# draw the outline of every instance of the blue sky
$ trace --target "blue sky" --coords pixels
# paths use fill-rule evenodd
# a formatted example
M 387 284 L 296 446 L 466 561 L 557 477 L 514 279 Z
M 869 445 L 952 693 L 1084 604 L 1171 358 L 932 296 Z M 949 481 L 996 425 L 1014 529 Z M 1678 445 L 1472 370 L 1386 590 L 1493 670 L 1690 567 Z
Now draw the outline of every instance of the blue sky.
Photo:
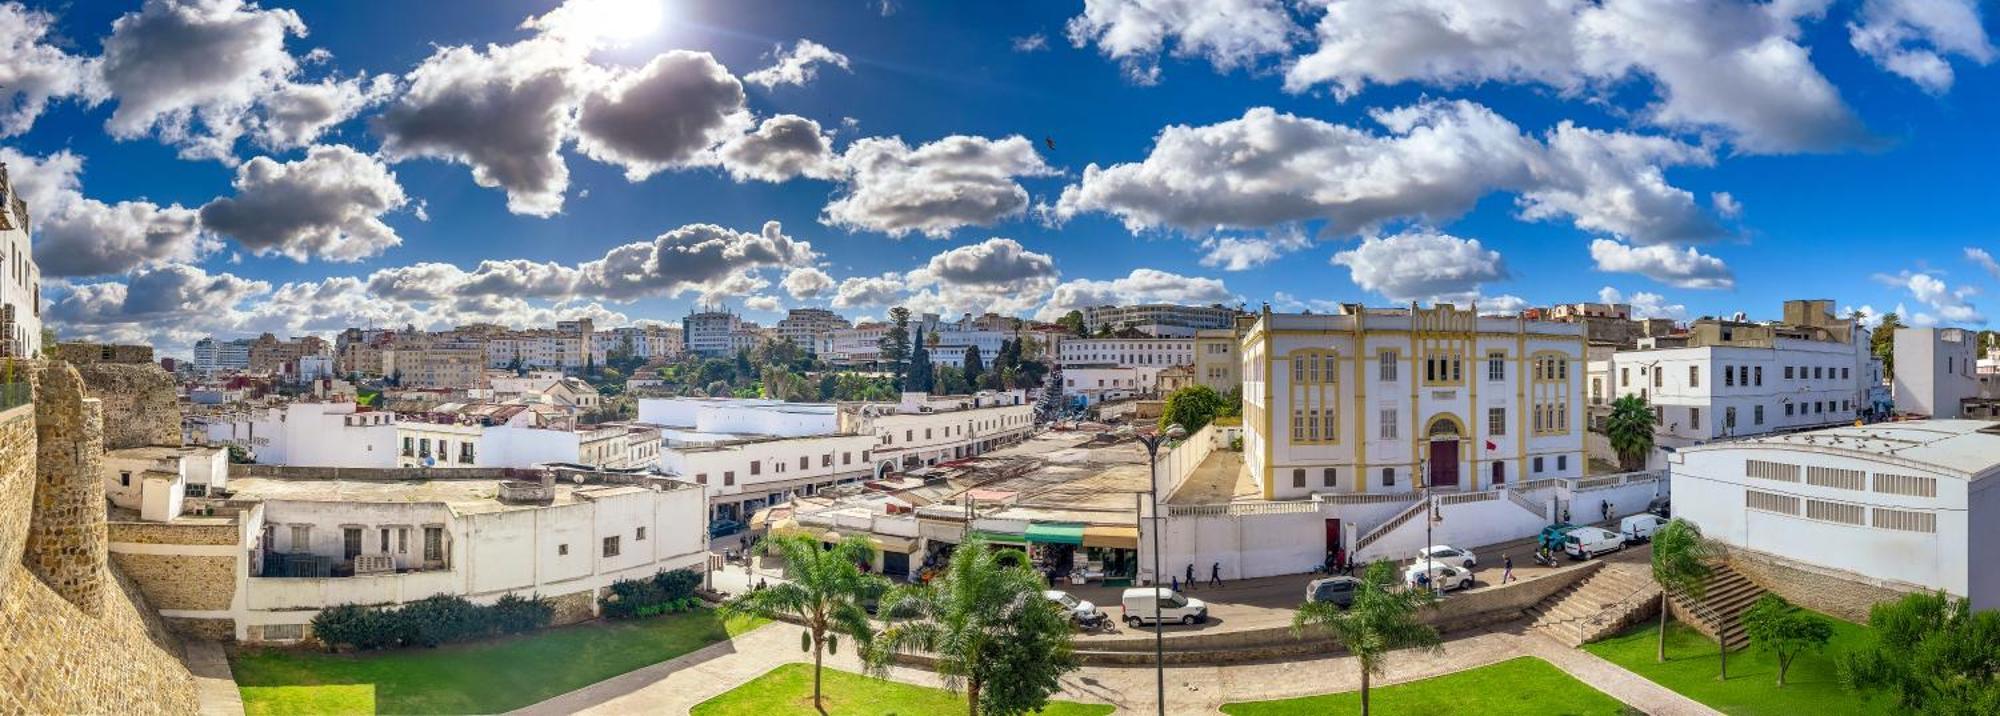
M 722 301 L 768 323 L 790 306 L 829 306 L 854 317 L 882 315 L 888 306 L 1044 315 L 1099 301 L 1172 300 L 1305 308 L 1335 302 L 1469 301 L 1497 310 L 1618 295 L 1654 315 L 1774 317 L 1782 299 L 1815 296 L 1925 321 L 1980 326 L 1996 279 L 1993 185 L 2000 78 L 1982 7 L 1968 0 L 1736 1 L 1162 0 L 1008 3 L 638 0 L 550 0 L 252 3 L 229 0 L 0 4 L 3 157 L 35 209 L 50 318 L 67 335 L 155 342 L 174 350 L 201 335 L 326 332 L 348 325 L 535 323 L 569 315 L 674 321 L 698 300 Z

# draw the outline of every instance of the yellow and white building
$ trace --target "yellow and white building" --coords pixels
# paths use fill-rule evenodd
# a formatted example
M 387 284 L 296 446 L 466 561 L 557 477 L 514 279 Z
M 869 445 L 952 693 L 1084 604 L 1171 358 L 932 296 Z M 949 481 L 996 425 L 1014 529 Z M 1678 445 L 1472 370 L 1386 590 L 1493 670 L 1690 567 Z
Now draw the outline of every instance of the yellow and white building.
M 1245 330 L 1239 344 L 1244 397 L 1245 465 L 1266 500 L 1306 498 L 1314 494 L 1409 493 L 1421 488 L 1449 491 L 1483 490 L 1537 479 L 1582 476 L 1585 472 L 1585 336 L 1582 325 L 1478 315 L 1476 309 L 1439 304 L 1432 308 L 1366 308 L 1351 304 L 1332 314 L 1287 314 L 1264 311 Z

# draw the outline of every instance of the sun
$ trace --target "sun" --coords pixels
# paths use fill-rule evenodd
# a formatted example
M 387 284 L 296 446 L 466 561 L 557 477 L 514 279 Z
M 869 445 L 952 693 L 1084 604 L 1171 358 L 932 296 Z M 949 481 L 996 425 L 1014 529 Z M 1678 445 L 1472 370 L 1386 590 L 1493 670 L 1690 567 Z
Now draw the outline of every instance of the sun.
M 592 44 L 621 44 L 648 36 L 660 30 L 666 21 L 668 0 L 569 0 L 557 9 L 530 22 L 535 26 L 566 39 Z

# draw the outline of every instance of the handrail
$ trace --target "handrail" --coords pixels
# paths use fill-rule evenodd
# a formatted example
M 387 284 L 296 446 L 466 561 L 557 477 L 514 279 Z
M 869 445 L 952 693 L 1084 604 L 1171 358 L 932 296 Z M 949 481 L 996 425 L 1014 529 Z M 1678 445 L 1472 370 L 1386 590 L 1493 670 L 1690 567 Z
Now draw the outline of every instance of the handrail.
M 1529 511 L 1545 522 L 1548 518 L 1546 504 L 1539 504 L 1529 500 L 1513 490 L 1507 490 L 1506 494 L 1511 501 Z
M 1421 499 L 1390 519 L 1361 537 L 1357 540 L 1354 549 L 1356 553 L 1369 546 L 1390 532 L 1411 520 L 1416 516 L 1429 508 L 1431 502 L 1427 499 Z

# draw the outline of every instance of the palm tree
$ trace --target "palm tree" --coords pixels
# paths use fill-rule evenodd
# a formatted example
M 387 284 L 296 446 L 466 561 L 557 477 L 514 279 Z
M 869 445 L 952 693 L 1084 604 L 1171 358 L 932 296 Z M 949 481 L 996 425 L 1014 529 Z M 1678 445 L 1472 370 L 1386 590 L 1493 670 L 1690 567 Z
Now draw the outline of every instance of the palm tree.
M 992 550 L 975 538 L 957 547 L 943 574 L 928 584 L 903 586 L 890 593 L 878 611 L 891 621 L 878 638 L 869 660 L 876 670 L 884 669 L 895 653 L 926 653 L 935 659 L 933 667 L 950 691 L 964 694 L 970 716 L 987 713 L 1016 714 L 1040 710 L 1060 687 L 1060 677 L 1076 668 L 1069 615 L 1043 596 L 1046 585 L 1041 575 L 1028 566 L 1019 550 Z
M 1656 660 L 1663 663 L 1666 659 L 1665 642 L 1669 594 L 1679 592 L 1698 602 L 1702 598 L 1710 568 L 1708 562 L 1714 551 L 1712 546 L 1703 536 L 1698 526 L 1683 519 L 1676 518 L 1659 528 L 1652 537 L 1651 553 L 1653 578 L 1662 587 Z
M 1429 590 L 1397 589 L 1394 568 L 1388 562 L 1377 561 L 1369 567 L 1349 607 L 1343 609 L 1331 603 L 1308 601 L 1295 612 L 1293 631 L 1300 634 L 1315 627 L 1325 632 L 1356 657 L 1361 666 L 1361 713 L 1368 714 L 1370 675 L 1383 672 L 1385 655 L 1391 650 L 1415 647 L 1434 653 L 1442 651 L 1437 631 L 1417 618 L 1418 610 L 1434 603 L 1435 597 Z
M 863 603 L 866 598 L 882 594 L 889 587 L 883 578 L 863 572 L 859 565 L 873 562 L 874 548 L 866 538 L 852 535 L 823 550 L 820 542 L 807 535 L 786 535 L 765 539 L 755 548 L 759 555 L 775 549 L 785 562 L 787 580 L 763 589 L 751 590 L 722 605 L 724 616 L 751 615 L 772 619 L 789 617 L 803 623 L 809 632 L 801 645 L 814 653 L 814 707 L 825 714 L 821 699 L 821 679 L 824 653 L 837 652 L 836 633 L 846 633 L 863 654 L 875 636 Z
M 1625 395 L 1613 401 L 1611 411 L 1606 421 L 1606 432 L 1613 448 L 1619 456 L 1622 470 L 1643 469 L 1647 457 L 1654 448 L 1653 437 L 1657 418 L 1645 399 L 1632 395 Z

